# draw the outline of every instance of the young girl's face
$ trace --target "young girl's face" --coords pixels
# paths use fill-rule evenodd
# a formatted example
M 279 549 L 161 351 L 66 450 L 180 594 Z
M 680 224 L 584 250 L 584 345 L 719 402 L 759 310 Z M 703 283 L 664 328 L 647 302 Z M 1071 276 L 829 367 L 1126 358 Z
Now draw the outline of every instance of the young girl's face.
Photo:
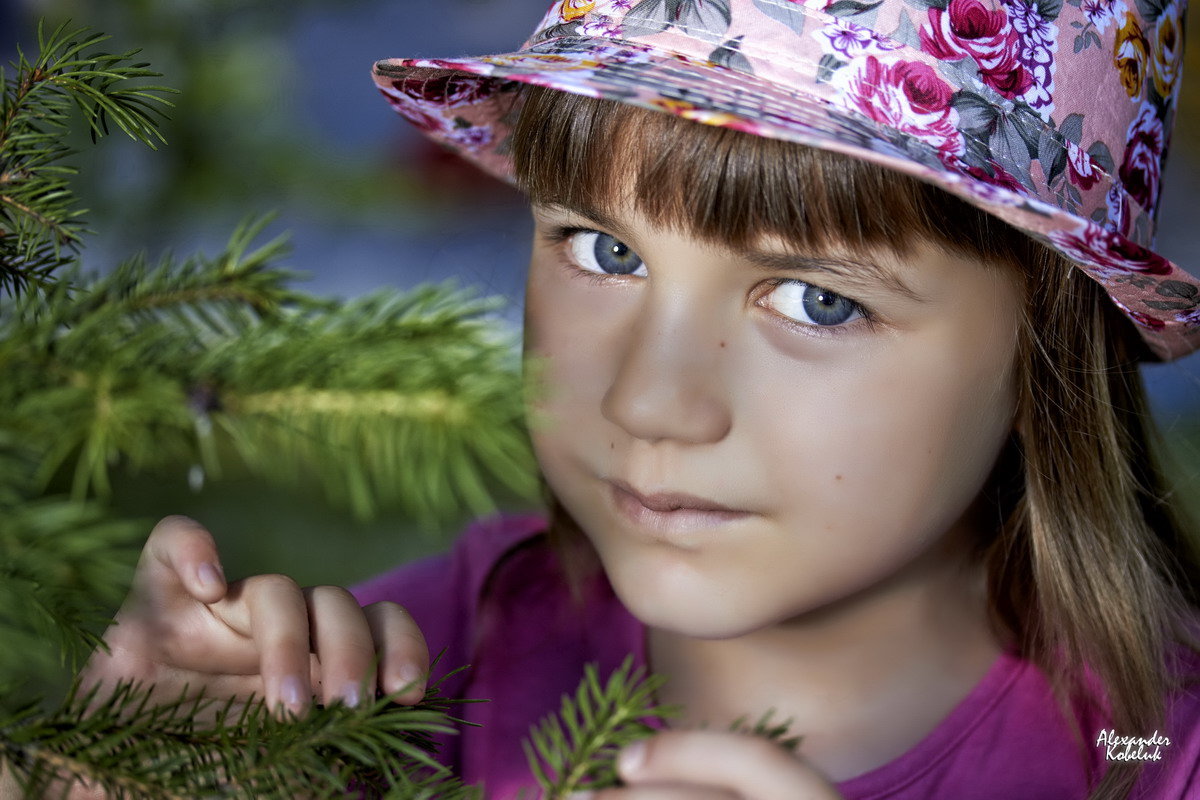
M 1013 426 L 1020 290 L 1005 271 L 923 245 L 904 256 L 889 252 L 799 253 L 766 239 L 753 252 L 724 248 L 650 223 L 627 202 L 604 212 L 539 205 L 526 302 L 526 352 L 538 360 L 544 382 L 532 419 L 535 450 L 549 486 L 592 541 L 619 596 L 638 618 L 655 627 L 709 639 L 742 635 L 849 598 L 876 596 L 957 567 L 975 531 L 972 508 Z

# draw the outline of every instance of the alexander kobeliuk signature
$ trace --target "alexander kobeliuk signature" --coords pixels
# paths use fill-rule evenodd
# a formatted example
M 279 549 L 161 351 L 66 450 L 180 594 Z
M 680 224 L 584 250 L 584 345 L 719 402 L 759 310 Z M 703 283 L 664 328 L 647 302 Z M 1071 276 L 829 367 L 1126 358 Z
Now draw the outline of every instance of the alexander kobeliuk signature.
M 1102 730 L 1096 741 L 1096 747 L 1104 746 L 1106 761 L 1160 761 L 1163 756 L 1162 749 L 1170 746 L 1172 740 L 1156 731 L 1148 737 L 1118 736 L 1115 730 Z

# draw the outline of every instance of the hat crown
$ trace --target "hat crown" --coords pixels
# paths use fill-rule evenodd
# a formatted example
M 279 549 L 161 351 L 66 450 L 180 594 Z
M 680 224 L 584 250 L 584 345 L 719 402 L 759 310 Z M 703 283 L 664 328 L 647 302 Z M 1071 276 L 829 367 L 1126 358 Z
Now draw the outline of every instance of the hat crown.
M 575 0 L 556 0 L 526 45 L 547 55 L 570 50 L 573 39 L 598 57 L 620 58 L 623 43 L 675 53 L 681 61 L 706 64 L 756 76 L 854 113 L 906 140 L 902 146 L 911 158 L 915 139 L 946 166 L 1092 220 L 1146 247 L 1152 243 L 1162 175 L 1182 70 L 1183 0 Z M 597 52 L 597 39 L 610 41 L 612 53 Z M 736 106 L 752 98 L 728 98 Z

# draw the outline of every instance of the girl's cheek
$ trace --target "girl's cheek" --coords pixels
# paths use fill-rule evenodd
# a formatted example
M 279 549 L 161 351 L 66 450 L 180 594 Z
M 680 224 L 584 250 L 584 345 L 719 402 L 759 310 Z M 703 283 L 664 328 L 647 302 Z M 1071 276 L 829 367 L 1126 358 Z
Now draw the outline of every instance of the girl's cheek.
M 525 306 L 525 340 L 526 370 L 532 381 L 532 407 L 555 417 L 567 413 L 584 399 L 598 393 L 601 397 L 612 376 L 614 354 L 625 345 L 619 334 L 632 299 L 630 294 L 607 287 L 590 286 L 586 281 L 570 278 L 558 264 L 538 264 L 535 258 L 528 281 Z
M 791 324 L 762 311 L 754 316 L 754 347 L 757 357 L 777 361 L 783 369 L 801 376 L 835 381 L 848 370 L 854 369 L 877 354 L 886 350 L 895 334 L 893 330 L 869 329 L 864 326 L 843 330 L 808 329 L 799 324 Z

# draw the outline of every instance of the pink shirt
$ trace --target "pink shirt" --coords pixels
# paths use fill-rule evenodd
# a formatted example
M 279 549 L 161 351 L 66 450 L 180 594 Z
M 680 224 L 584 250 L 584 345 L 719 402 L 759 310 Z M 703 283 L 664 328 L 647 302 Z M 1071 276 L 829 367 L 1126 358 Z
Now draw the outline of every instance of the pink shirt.
M 448 554 L 409 564 L 358 586 L 353 592 L 363 606 L 384 599 L 403 604 L 419 623 L 433 655 L 446 648 L 437 676 L 462 665 L 472 665 L 443 686 L 445 695 L 491 700 L 461 707 L 463 718 L 481 725 L 442 740 L 440 758 L 467 782 L 486 786 L 488 798 L 513 799 L 522 788 L 535 787 L 521 744 L 531 726 L 558 708 L 561 696 L 576 689 L 586 663 L 597 662 L 604 677 L 632 653 L 638 665 L 645 665 L 645 627 L 622 606 L 601 574 L 583 584 L 583 605 L 573 602 L 539 516 L 509 516 L 472 524 Z M 1106 747 L 1094 745 L 1105 726 L 1100 718 L 1079 718 L 1086 746 L 1077 744 L 1040 671 L 1012 652 L 1002 654 L 976 687 L 932 732 L 901 757 L 838 785 L 846 800 L 1063 800 L 1086 797 L 1086 771 L 1104 769 Z M 1200 698 L 1194 690 L 1175 700 L 1161 735 L 1171 739 L 1158 762 L 1149 762 L 1134 797 L 1161 800 L 1200 800 Z M 1119 735 L 1148 737 L 1154 732 L 1118 731 Z

